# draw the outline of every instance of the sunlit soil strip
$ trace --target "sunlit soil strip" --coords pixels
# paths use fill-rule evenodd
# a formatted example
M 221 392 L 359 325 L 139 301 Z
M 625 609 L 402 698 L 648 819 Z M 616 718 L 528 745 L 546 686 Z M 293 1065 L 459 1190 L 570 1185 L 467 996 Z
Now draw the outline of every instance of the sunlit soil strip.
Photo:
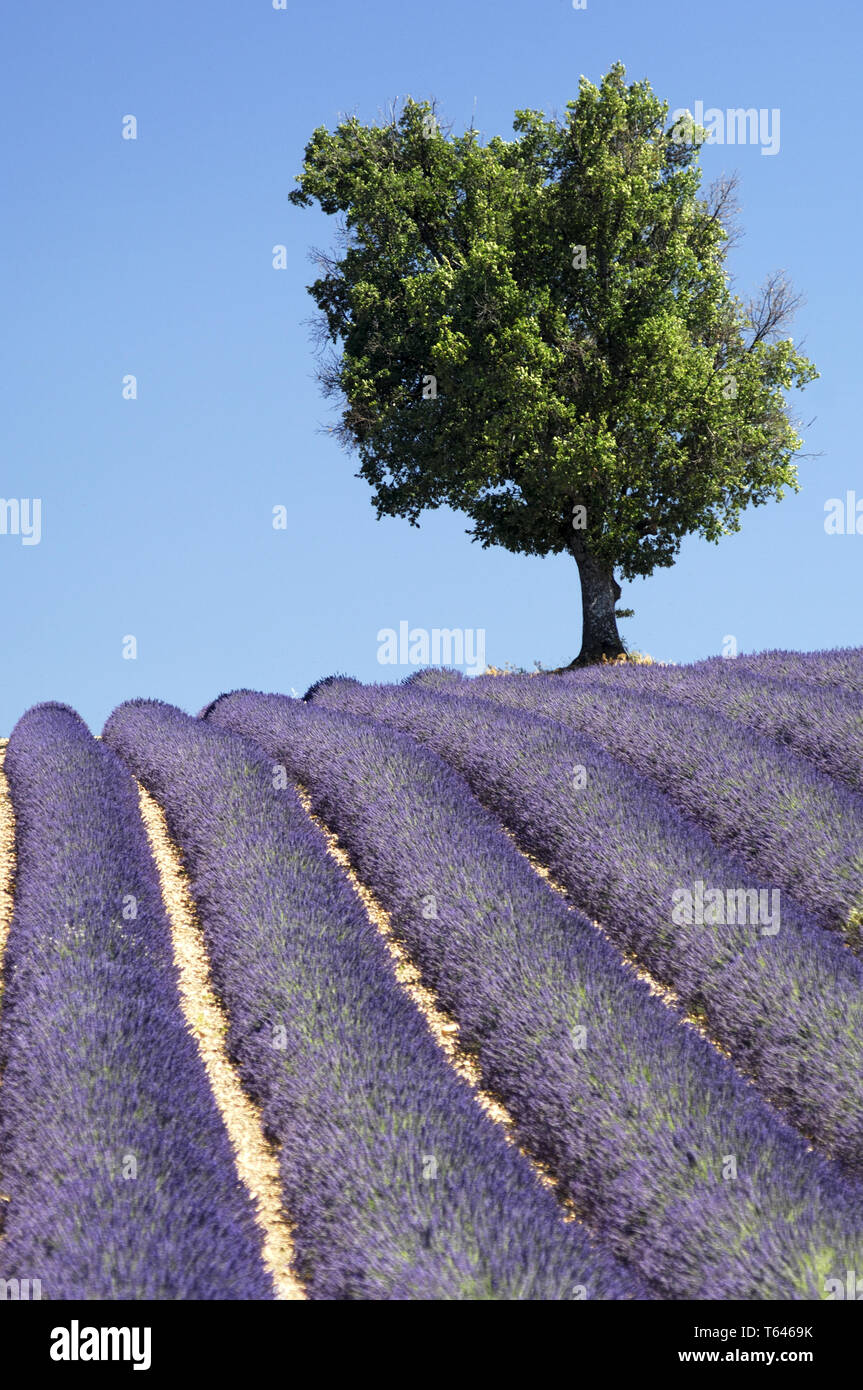
M 733 1063 L 732 1054 L 709 1034 L 698 1016 L 692 1013 L 685 1013 L 679 997 L 675 991 L 654 978 L 643 966 L 633 953 L 625 951 L 614 941 L 601 922 L 591 918 L 594 925 L 622 957 L 624 962 L 638 978 L 647 983 L 650 992 L 675 1011 L 683 1024 L 693 1028 L 716 1050 Z M 557 882 L 548 869 L 531 855 L 521 850 L 509 829 L 503 827 L 508 837 L 537 874 L 563 899 L 568 910 L 574 910 L 570 897 L 564 886 Z M 741 1073 L 748 1084 L 755 1085 L 751 1078 Z
M 550 1170 L 518 1145 L 514 1120 L 501 1102 L 483 1088 L 480 1068 L 475 1058 L 460 1046 L 458 1022 L 440 1005 L 433 991 L 422 983 L 420 972 L 395 935 L 389 916 L 366 885 L 359 878 L 347 852 L 341 845 L 337 836 L 313 811 L 308 790 L 301 784 L 297 784 L 298 795 L 309 817 L 325 837 L 328 854 L 338 863 L 361 900 L 369 918 L 383 939 L 392 958 L 397 979 L 424 1017 L 431 1033 L 454 1069 L 471 1087 L 477 1102 L 493 1121 L 500 1125 L 508 1142 L 517 1146 L 541 1183 L 553 1191 L 560 1202 L 564 1221 L 576 1220 L 578 1214 L 573 1204 L 563 1193 Z
M 755 1080 L 745 1072 L 739 1069 L 732 1053 L 712 1036 L 697 1015 L 686 1012 L 676 992 L 653 977 L 644 967 L 633 953 L 625 951 L 612 938 L 601 922 L 591 918 L 593 924 L 610 943 L 637 977 L 647 983 L 650 992 L 673 1010 L 684 1026 L 693 1028 L 716 1051 L 722 1054 L 735 1068 L 746 1084 L 755 1087 Z M 506 826 L 500 826 L 510 841 L 535 872 L 561 897 L 568 910 L 575 911 L 574 906 L 566 888 L 557 881 L 546 867 L 532 855 L 521 849 L 511 831 Z M 806 1139 L 809 1150 L 814 1151 L 815 1146 L 811 1134 L 798 1128 L 797 1132 Z M 774 1108 L 771 1102 L 764 1097 L 766 1104 Z
M 179 972 L 181 1004 L 186 1022 L 196 1041 L 210 1085 L 231 1142 L 240 1179 L 251 1194 L 263 1240 L 263 1257 L 279 1300 L 305 1299 L 304 1289 L 292 1271 L 293 1244 L 290 1224 L 284 1212 L 276 1151 L 264 1136 L 258 1109 L 247 1095 L 226 1051 L 227 1017 L 211 985 L 208 955 L 180 855 L 168 835 L 164 814 L 157 802 L 138 784 L 141 812 L 158 872 L 171 930 L 174 958 Z
M 710 1034 L 696 1015 L 683 1012 L 683 1007 L 676 992 L 656 980 L 640 963 L 632 953 L 622 951 L 620 946 L 614 942 L 601 923 L 591 918 L 593 924 L 621 955 L 624 962 L 639 978 L 647 983 L 651 993 L 660 998 L 665 1004 L 674 1009 L 684 1026 L 692 1027 L 709 1043 L 712 1048 L 723 1055 L 735 1068 L 746 1084 L 755 1087 L 754 1079 L 739 1068 L 731 1052 L 714 1038 Z M 554 879 L 549 870 L 532 856 L 520 849 L 510 831 L 503 826 L 505 832 L 519 851 L 532 867 L 564 901 L 569 911 L 574 909 L 566 889 Z M 815 1150 L 812 1134 L 797 1128 L 797 1132 L 806 1140 L 809 1151 Z M 770 1101 L 763 1097 L 771 1109 L 775 1108 Z

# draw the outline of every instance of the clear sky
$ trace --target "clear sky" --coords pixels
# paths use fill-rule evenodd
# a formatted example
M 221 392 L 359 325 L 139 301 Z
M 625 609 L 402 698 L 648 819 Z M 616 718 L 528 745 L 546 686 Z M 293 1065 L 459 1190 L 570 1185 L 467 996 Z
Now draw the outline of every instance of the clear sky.
M 335 220 L 287 203 L 311 130 L 352 112 L 370 122 L 397 97 L 436 98 L 445 121 L 508 136 L 514 108 L 564 109 L 583 73 L 596 82 L 616 59 L 674 106 L 780 110 L 780 149 L 718 143 L 703 152 L 706 176 L 738 170 L 745 237 L 731 255 L 737 291 L 746 296 L 771 269 L 785 268 L 807 299 L 793 331 L 823 375 L 794 401 L 808 427 L 801 494 L 746 513 L 741 533 L 715 546 L 690 538 L 674 568 L 625 587 L 621 603 L 637 611 L 621 628 L 631 645 L 664 660 L 689 660 L 718 652 L 730 634 L 742 649 L 860 645 L 863 535 L 826 535 L 824 502 L 863 489 L 859 439 L 861 289 L 859 118 L 860 11 L 856 0 L 733 0 L 689 7 L 666 0 L 540 0 L 334 1 L 166 0 L 60 2 L 7 6 L 0 21 L 2 316 L 0 497 L 42 500 L 41 540 L 0 534 L 0 734 L 33 702 L 56 698 L 76 706 L 95 730 L 120 700 L 148 694 L 194 710 L 223 690 L 241 686 L 302 692 L 312 680 L 339 670 L 367 679 L 402 678 L 410 669 L 378 664 L 378 630 L 399 627 L 483 629 L 489 662 L 556 665 L 576 655 L 581 629 L 575 562 L 519 557 L 471 543 L 463 516 L 431 512 L 418 530 L 395 518 L 377 521 L 355 461 L 322 432 L 332 407 L 319 396 L 310 341 L 309 246 L 332 244 Z M 287 246 L 287 269 L 272 269 L 273 245 Z M 137 117 L 137 140 L 121 138 L 125 115 Z M 137 377 L 138 399 L 122 399 L 125 375 Z M 273 530 L 273 506 L 287 507 L 287 528 Z M 137 657 L 123 657 L 126 637 L 136 638 Z

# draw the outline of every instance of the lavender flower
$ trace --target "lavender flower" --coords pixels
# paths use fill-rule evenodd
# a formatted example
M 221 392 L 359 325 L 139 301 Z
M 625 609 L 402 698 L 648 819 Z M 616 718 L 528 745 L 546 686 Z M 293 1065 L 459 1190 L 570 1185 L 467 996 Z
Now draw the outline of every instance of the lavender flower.
M 309 786 L 314 808 L 338 833 L 361 874 L 382 902 L 429 983 L 458 1018 L 465 1042 L 476 1051 L 486 1083 L 504 1099 L 530 1152 L 549 1164 L 585 1219 L 668 1298 L 806 1298 L 823 1296 L 824 1261 L 854 1268 L 861 1251 L 861 1194 L 771 1112 L 724 1058 L 656 1001 L 587 918 L 567 908 L 535 874 L 457 774 L 432 753 L 382 725 L 323 707 L 341 704 L 412 725 L 447 725 L 454 743 L 478 706 L 395 690 L 389 694 L 336 683 L 318 691 L 315 704 L 247 694 L 217 700 L 208 722 L 254 738 L 271 758 Z M 507 762 L 510 780 L 529 770 L 533 749 L 501 742 L 501 728 L 491 716 L 481 749 L 478 734 L 471 755 L 491 766 Z M 521 787 L 529 804 L 533 787 Z
M 717 844 L 730 851 L 753 874 L 791 896 L 821 925 L 840 932 L 855 949 L 863 948 L 863 798 L 772 741 L 714 714 L 592 674 L 578 672 L 560 677 L 483 677 L 450 687 L 459 693 L 484 698 L 568 725 L 655 782 L 678 808 L 705 828 Z
M 734 658 L 740 670 L 773 678 L 788 679 L 818 686 L 835 685 L 858 694 L 863 693 L 863 647 L 809 652 L 796 652 L 775 650 Z
M 774 890 L 720 850 L 703 831 L 675 810 L 652 782 L 618 762 L 589 739 L 560 724 L 477 699 L 455 699 L 425 694 L 416 686 L 331 687 L 315 696 L 315 707 L 338 708 L 380 720 L 416 737 L 460 770 L 479 799 L 501 817 L 523 847 L 547 866 L 579 907 L 601 922 L 614 941 L 678 994 L 683 1008 L 705 1019 L 712 1034 L 773 1105 L 850 1172 L 863 1173 L 863 964 L 790 904 L 780 901 L 780 930 L 757 915 L 727 920 L 674 920 L 678 893 L 720 889 L 723 895 L 755 892 L 772 902 Z
M 250 1200 L 237 1175 L 230 1144 L 194 1044 L 183 1022 L 167 921 L 132 778 L 114 754 L 94 740 L 74 710 L 50 703 L 28 711 L 14 728 L 4 762 L 16 818 L 17 865 L 14 910 L 4 963 L 5 988 L 0 1013 L 0 1178 L 8 1196 L 0 1255 L 0 1278 L 40 1279 L 44 1299 L 271 1299 Z
M 113 712 L 103 735 L 164 807 L 170 832 L 184 855 L 212 962 L 213 977 L 230 1017 L 228 1044 L 248 1091 L 260 1102 L 266 1130 L 278 1139 L 285 1203 L 295 1223 L 296 1265 L 313 1299 L 570 1299 L 577 1288 L 590 1298 L 646 1297 L 645 1286 L 575 1225 L 565 1224 L 558 1204 L 445 1060 L 420 1013 L 396 981 L 386 947 L 285 777 L 285 767 L 250 743 L 157 702 L 135 701 Z
M 863 700 L 859 694 L 836 685 L 800 680 L 771 678 L 766 672 L 757 674 L 736 661 L 718 658 L 692 666 L 611 666 L 581 673 L 576 679 L 580 687 L 612 689 L 615 695 L 662 695 L 719 715 L 778 742 L 828 775 L 863 792 Z

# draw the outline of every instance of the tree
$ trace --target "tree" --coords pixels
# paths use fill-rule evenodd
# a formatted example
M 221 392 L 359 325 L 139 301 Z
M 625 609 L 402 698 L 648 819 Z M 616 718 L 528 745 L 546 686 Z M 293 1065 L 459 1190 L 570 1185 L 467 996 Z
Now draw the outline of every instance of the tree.
M 561 120 L 527 109 L 515 113 L 515 141 L 441 131 L 431 104 L 409 100 L 380 125 L 364 126 L 355 117 L 312 133 L 291 202 L 343 216 L 338 253 L 316 253 L 321 275 L 308 289 L 322 314 L 320 380 L 342 407 L 335 433 L 360 456 L 360 475 L 372 485 L 377 515 L 399 515 L 416 525 L 422 510 L 447 504 L 468 514 L 473 539 L 529 554 L 571 553 L 579 566 L 584 620 L 579 664 L 623 652 L 617 626 L 618 582 L 673 564 L 684 536 L 695 531 L 711 541 L 740 528 L 740 512 L 798 487 L 794 456 L 802 447 L 783 394 L 815 378 L 815 368 L 781 333 L 797 303 L 783 274 L 771 276 L 757 300 L 746 305 L 732 293 L 724 262 L 734 238 L 735 180 L 725 177 L 702 198 L 699 153 L 707 134 L 688 120 L 669 125 L 668 108 L 644 82 L 628 85 L 618 63 L 597 86 L 584 79 Z

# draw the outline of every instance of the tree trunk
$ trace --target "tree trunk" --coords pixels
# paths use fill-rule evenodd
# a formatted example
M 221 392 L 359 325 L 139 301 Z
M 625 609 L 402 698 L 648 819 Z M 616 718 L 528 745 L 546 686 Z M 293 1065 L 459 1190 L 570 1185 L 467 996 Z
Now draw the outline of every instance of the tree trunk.
M 614 577 L 613 568 L 595 560 L 579 543 L 572 547 L 578 565 L 581 589 L 583 618 L 581 651 L 569 667 L 577 667 L 599 662 L 603 657 L 613 658 L 621 655 L 626 651 L 618 632 L 615 608 L 622 591 Z

